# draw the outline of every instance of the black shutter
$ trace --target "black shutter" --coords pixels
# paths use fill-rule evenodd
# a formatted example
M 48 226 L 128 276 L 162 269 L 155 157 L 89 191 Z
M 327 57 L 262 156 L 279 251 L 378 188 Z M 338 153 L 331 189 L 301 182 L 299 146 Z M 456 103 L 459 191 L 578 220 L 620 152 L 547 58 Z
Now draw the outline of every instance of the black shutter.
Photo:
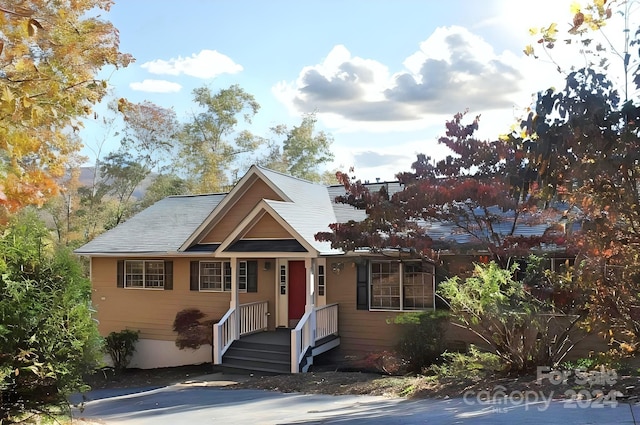
M 199 261 L 191 261 L 190 264 L 190 290 L 193 291 L 199 291 Z
M 247 261 L 247 292 L 258 292 L 257 285 L 258 281 L 257 277 L 258 271 L 258 261 Z
M 356 302 L 358 310 L 368 310 L 368 300 L 369 280 L 368 276 L 369 272 L 369 266 L 368 261 L 364 261 L 362 264 L 358 264 L 357 269 L 357 287 Z
M 164 264 L 164 289 L 167 290 L 173 290 L 173 262 L 171 261 L 165 261 Z
M 117 287 L 119 288 L 123 288 L 124 286 L 124 260 L 118 260 L 117 263 Z

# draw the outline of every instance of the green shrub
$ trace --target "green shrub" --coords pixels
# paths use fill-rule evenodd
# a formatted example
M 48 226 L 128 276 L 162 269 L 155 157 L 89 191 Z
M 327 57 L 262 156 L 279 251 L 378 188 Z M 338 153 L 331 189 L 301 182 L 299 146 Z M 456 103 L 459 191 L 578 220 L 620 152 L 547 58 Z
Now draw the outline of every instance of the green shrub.
M 0 423 L 10 423 L 34 412 L 59 412 L 63 409 L 68 409 L 67 397 L 71 392 L 86 390 L 82 377 L 95 369 L 101 358 L 101 341 L 92 313 L 90 301 L 91 290 L 89 281 L 84 277 L 81 265 L 72 253 L 51 243 L 47 229 L 34 213 L 26 211 L 12 218 L 0 239 Z
M 459 325 L 470 331 L 482 340 L 487 349 L 499 356 L 511 372 L 531 372 L 539 365 L 556 365 L 562 361 L 575 344 L 575 340 L 579 337 L 578 325 L 581 318 L 579 315 L 558 315 L 552 304 L 543 303 L 526 291 L 523 282 L 513 279 L 518 267 L 503 268 L 494 262 L 487 264 L 475 264 L 472 275 L 463 280 L 456 276 L 441 283 L 437 292 L 448 302 L 452 319 Z
M 442 354 L 442 363 L 433 365 L 428 369 L 436 374 L 439 378 L 456 379 L 479 379 L 491 375 L 504 369 L 504 364 L 498 355 L 480 350 L 475 346 L 471 345 L 467 353 L 451 352 L 446 352 Z
M 139 337 L 139 331 L 125 330 L 118 332 L 111 332 L 105 339 L 105 348 L 112 360 L 115 369 L 118 371 L 124 370 L 129 364 L 136 348 L 135 345 Z
M 396 348 L 398 353 L 406 364 L 409 371 L 418 373 L 438 360 L 444 351 L 444 344 L 445 324 L 448 318 L 448 313 L 443 311 L 425 311 L 408 313 L 396 316 L 393 323 L 401 325 L 402 334 Z

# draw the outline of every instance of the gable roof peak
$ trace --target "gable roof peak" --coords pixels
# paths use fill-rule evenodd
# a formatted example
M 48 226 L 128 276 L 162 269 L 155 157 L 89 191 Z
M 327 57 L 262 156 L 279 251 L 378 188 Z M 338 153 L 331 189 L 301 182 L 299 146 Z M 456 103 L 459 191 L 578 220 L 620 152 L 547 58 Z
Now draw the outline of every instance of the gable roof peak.
M 252 165 L 252 167 L 254 167 L 260 171 L 264 173 L 265 171 L 268 173 L 272 173 L 289 179 L 296 180 L 301 182 L 318 186 L 326 187 L 325 185 L 305 179 L 287 174 L 280 171 L 273 170 L 256 164 Z

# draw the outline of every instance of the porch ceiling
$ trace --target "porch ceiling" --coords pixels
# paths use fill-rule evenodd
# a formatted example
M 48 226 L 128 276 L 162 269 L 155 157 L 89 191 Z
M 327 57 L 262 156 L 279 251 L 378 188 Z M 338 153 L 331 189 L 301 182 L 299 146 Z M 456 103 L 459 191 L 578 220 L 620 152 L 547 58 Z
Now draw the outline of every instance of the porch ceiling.
M 228 247 L 225 251 L 230 252 L 309 252 L 296 239 L 248 239 L 246 240 L 239 240 Z

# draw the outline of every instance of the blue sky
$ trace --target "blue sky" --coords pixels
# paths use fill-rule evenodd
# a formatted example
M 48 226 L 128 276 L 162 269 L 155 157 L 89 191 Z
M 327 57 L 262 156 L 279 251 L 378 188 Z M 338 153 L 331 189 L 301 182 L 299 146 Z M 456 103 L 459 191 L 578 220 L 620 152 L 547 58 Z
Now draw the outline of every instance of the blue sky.
M 190 91 L 205 84 L 215 90 L 237 84 L 255 97 L 262 107 L 249 129 L 264 136 L 270 127 L 279 124 L 297 125 L 305 112 L 317 111 L 318 128 L 333 134 L 336 159 L 330 168 L 354 168 L 358 178 L 391 180 L 396 172 L 408 170 L 417 153 L 440 157 L 445 153 L 435 140 L 444 133 L 444 123 L 457 112 L 469 109 L 470 116 L 481 114 L 481 135 L 494 138 L 505 131 L 531 102 L 532 93 L 559 82 L 554 65 L 524 57 L 522 50 L 531 40 L 527 29 L 555 21 L 568 29 L 570 1 L 460 0 L 437 1 L 385 0 L 287 0 L 215 0 L 119 0 L 105 16 L 120 30 L 121 51 L 133 54 L 137 62 L 109 76 L 115 95 L 136 102 L 148 100 L 164 107 L 173 107 L 181 119 L 195 109 Z M 101 137 L 90 123 L 82 135 L 86 146 L 94 149 Z M 92 159 L 95 155 L 90 148 L 83 152 Z

